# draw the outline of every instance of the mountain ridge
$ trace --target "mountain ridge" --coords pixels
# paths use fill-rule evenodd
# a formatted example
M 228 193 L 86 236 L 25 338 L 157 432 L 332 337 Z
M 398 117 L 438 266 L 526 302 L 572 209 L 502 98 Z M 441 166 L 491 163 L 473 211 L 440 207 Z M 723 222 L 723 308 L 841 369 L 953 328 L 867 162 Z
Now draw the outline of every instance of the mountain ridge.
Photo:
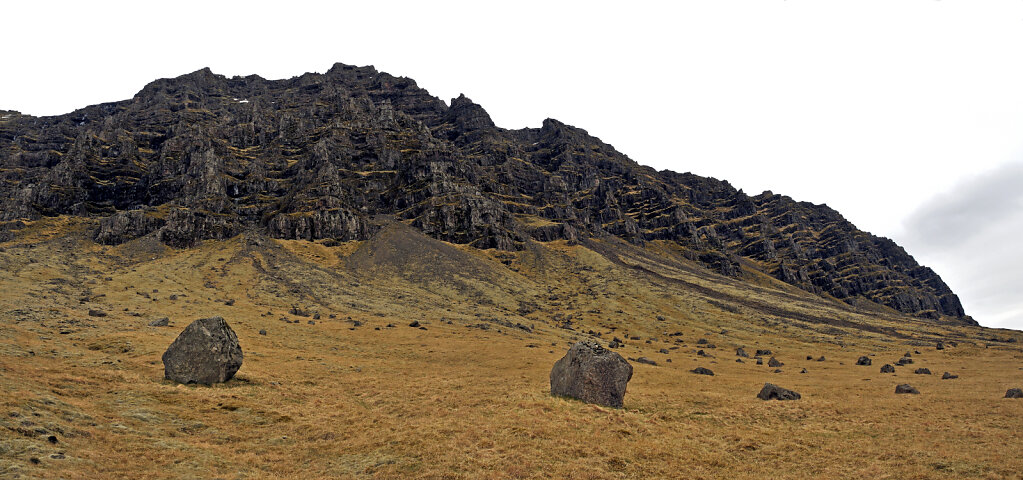
M 20 220 L 59 215 L 96 217 L 95 240 L 113 245 L 150 234 L 179 249 L 257 228 L 278 239 L 366 240 L 375 232 L 374 217 L 389 215 L 437 239 L 484 249 L 519 250 L 531 241 L 579 240 L 613 236 L 638 245 L 664 241 L 677 245 L 680 255 L 727 276 L 741 277 L 751 268 L 810 292 L 855 304 L 861 298 L 919 317 L 937 319 L 945 316 L 972 325 L 957 297 L 931 269 L 920 265 L 896 242 L 861 231 L 832 209 L 768 192 L 750 196 L 722 180 L 642 166 L 584 130 L 548 117 L 539 128 L 508 130 L 497 127 L 484 108 L 462 94 L 447 104 L 408 79 L 362 67 L 336 64 L 324 74 L 310 73 L 284 80 L 267 80 L 255 75 L 227 78 L 206 68 L 178 77 L 150 82 L 131 99 L 95 105 L 52 117 L 13 116 L 0 120 L 0 195 L 6 231 L 15 228 Z

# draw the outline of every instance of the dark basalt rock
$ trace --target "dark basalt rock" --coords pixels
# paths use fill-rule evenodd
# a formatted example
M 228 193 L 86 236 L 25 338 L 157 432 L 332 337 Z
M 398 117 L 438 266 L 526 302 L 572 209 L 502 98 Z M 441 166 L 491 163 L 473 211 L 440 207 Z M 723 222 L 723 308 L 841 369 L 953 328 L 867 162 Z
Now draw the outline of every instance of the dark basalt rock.
M 856 362 L 856 365 L 861 366 L 867 366 L 871 365 L 872 361 L 869 357 L 865 356 L 860 356 Z
M 736 351 L 736 356 L 744 358 L 748 358 L 749 356 L 744 350 L 743 348 L 738 348 Z
M 161 318 L 152 320 L 152 321 L 148 323 L 149 326 L 156 327 L 164 327 L 169 325 L 169 318 L 167 317 L 163 317 Z
M 958 375 L 951 374 L 950 372 L 944 372 L 942 376 L 942 380 L 953 379 L 957 379 Z
M 890 364 L 886 364 L 881 367 L 880 372 L 881 373 L 895 373 L 895 370 L 896 371 L 894 366 Z
M 606 349 L 595 342 L 583 341 L 575 344 L 570 348 L 566 355 L 555 363 L 550 374 L 551 394 L 569 397 L 591 403 L 618 408 L 622 407 L 627 385 L 632 376 L 633 368 L 626 360 L 616 353 Z
M 783 366 L 784 364 L 773 357 L 772 356 L 768 362 L 768 367 L 773 367 L 775 368 Z
M 923 374 L 930 375 L 931 373 L 929 369 L 925 368 L 919 368 L 914 371 L 915 374 Z
M 1012 388 L 1007 390 L 1004 398 L 1023 398 L 1023 389 L 1017 388 Z
M 758 393 L 757 397 L 762 400 L 798 400 L 802 396 L 798 393 L 766 382 L 762 390 Z
M 915 388 L 907 384 L 901 384 L 896 386 L 895 393 L 898 394 L 919 394 L 920 392 Z
M 691 373 L 703 375 L 715 376 L 714 375 L 713 371 L 703 367 L 698 367 L 692 370 L 691 369 Z
M 183 330 L 162 356 L 165 369 L 165 378 L 181 383 L 193 383 L 210 384 L 224 382 L 232 378 L 242 365 L 243 355 L 235 333 L 221 316 L 195 320 Z
M 368 68 L 338 64 L 323 74 L 308 74 L 285 80 L 267 80 L 254 76 L 227 78 L 205 69 L 175 78 L 155 80 L 128 100 L 86 107 L 69 114 L 49 117 L 15 116 L 0 123 L 0 222 L 60 215 L 97 217 L 96 241 L 112 245 L 150 234 L 178 249 L 252 230 L 274 238 L 364 240 L 374 233 L 370 219 L 379 214 L 393 215 L 437 239 L 484 248 L 523 249 L 528 240 L 573 242 L 610 235 L 638 244 L 651 240 L 671 240 L 686 256 L 721 274 L 738 277 L 744 268 L 753 268 L 805 290 L 854 303 L 866 299 L 921 318 L 951 317 L 964 324 L 977 324 L 963 312 L 959 299 L 931 269 L 920 265 L 893 241 L 861 231 L 834 210 L 767 192 L 752 197 L 721 180 L 643 167 L 580 128 L 547 118 L 540 128 L 508 130 L 497 127 L 482 106 L 461 95 L 447 105 L 412 81 Z

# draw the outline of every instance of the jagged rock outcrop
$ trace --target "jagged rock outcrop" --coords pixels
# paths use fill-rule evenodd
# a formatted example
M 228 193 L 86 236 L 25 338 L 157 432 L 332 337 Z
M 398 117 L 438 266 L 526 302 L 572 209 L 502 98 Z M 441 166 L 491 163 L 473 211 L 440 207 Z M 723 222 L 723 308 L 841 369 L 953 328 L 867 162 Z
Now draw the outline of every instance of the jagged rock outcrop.
M 864 299 L 924 318 L 952 317 L 971 324 L 956 296 L 930 268 L 922 267 L 896 243 L 858 230 L 834 210 L 766 192 L 752 197 L 721 180 L 643 167 L 581 129 L 547 118 L 540 128 L 508 130 L 497 127 L 484 109 L 463 95 L 446 104 L 408 79 L 362 67 L 338 64 L 323 74 L 308 74 L 285 80 L 268 80 L 255 76 L 226 78 L 207 69 L 148 84 L 131 100 L 95 105 L 53 118 L 6 113 L 0 123 L 0 221 L 78 214 L 100 218 L 95 240 L 112 245 L 149 234 L 174 247 L 188 247 L 206 239 L 223 239 L 249 229 L 261 229 L 272 238 L 362 240 L 373 234 L 371 218 L 389 214 L 436 238 L 480 248 L 519 249 L 528 241 L 578 240 L 613 235 L 634 243 L 667 242 L 681 255 L 721 274 L 738 277 L 754 268 L 800 288 L 853 303 Z

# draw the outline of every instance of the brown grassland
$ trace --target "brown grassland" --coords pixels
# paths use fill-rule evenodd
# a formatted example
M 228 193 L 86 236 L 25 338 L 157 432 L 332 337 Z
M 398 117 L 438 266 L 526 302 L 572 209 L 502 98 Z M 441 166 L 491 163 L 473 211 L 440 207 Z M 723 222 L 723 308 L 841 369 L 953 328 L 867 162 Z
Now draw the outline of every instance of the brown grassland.
M 282 241 L 246 235 L 185 250 L 170 249 L 149 238 L 111 247 L 88 241 L 91 223 L 81 219 L 58 218 L 29 223 L 0 254 L 0 478 L 495 478 L 969 478 L 1018 478 L 1023 470 L 1023 401 L 1002 398 L 1009 387 L 1023 387 L 1022 334 L 916 320 L 879 307 L 868 310 L 817 297 L 748 271 L 743 281 L 722 277 L 670 255 L 670 243 L 638 247 L 605 240 L 578 245 L 535 244 L 520 252 L 481 251 L 431 240 L 400 224 L 387 225 L 373 240 L 326 246 L 324 242 Z M 550 395 L 548 377 L 551 365 L 589 331 L 626 340 L 621 355 L 654 359 L 657 366 L 636 363 L 622 409 L 604 408 Z M 215 386 L 178 385 L 164 379 L 160 355 L 190 321 L 213 315 L 222 315 L 237 333 L 246 359 L 234 380 Z M 770 349 L 784 365 L 780 374 L 751 360 L 736 363 L 735 348 Z M 801 401 L 761 401 L 754 396 L 766 381 L 798 391 Z M 920 351 L 894 375 L 878 373 L 881 365 L 894 362 L 907 351 Z M 921 395 L 894 395 L 898 383 L 912 383 Z M 149 327 L 149 320 L 169 316 L 171 327 Z M 689 373 L 697 365 L 713 369 L 714 377 Z M 873 355 L 873 366 L 855 366 L 859 355 Z M 958 346 L 935 350 L 939 338 Z M 917 367 L 928 367 L 934 375 L 913 375 Z M 959 375 L 956 380 L 940 380 L 944 371 Z M 702 337 L 717 348 L 695 344 Z M 426 330 L 408 326 L 417 319 Z M 696 356 L 701 347 L 713 357 Z

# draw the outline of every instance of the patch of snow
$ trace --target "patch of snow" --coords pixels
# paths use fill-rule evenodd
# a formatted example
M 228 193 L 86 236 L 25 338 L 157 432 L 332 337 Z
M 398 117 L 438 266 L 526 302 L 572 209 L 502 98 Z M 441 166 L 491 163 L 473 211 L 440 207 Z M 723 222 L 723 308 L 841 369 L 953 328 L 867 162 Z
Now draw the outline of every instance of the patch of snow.
M 12 116 L 10 115 L 3 115 L 0 119 L 6 119 Z
M 238 103 L 249 103 L 249 100 L 245 99 L 241 100 L 239 100 Z

